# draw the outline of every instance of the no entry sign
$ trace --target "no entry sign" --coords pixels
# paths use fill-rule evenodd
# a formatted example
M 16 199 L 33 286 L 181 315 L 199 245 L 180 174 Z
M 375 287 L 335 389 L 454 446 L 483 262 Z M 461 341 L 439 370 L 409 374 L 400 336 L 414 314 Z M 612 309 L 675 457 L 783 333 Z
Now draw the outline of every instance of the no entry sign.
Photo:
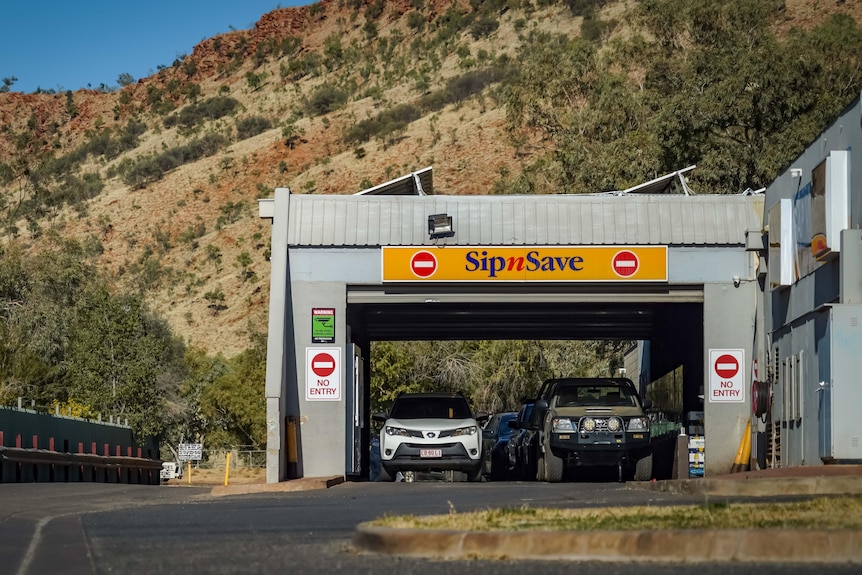
M 306 374 L 307 378 L 306 393 L 306 401 L 337 401 L 341 399 L 341 381 L 340 348 L 306 348 Z
M 612 267 L 614 272 L 621 277 L 629 277 L 633 275 L 637 272 L 639 265 L 638 257 L 632 251 L 624 250 L 617 253 L 612 260 Z
M 745 388 L 746 390 L 744 372 L 741 368 L 744 363 L 744 349 L 730 349 L 726 350 L 716 349 L 710 349 L 709 354 L 709 402 L 745 402 Z
M 334 372 L 336 365 L 335 360 L 331 354 L 326 352 L 320 352 L 313 356 L 311 363 L 312 372 L 319 377 L 329 377 Z
M 715 371 L 718 376 L 723 379 L 731 379 L 735 377 L 739 371 L 739 363 L 736 357 L 730 354 L 721 354 L 716 360 L 714 366 Z
M 427 251 L 419 251 L 413 255 L 410 261 L 410 264 L 413 274 L 421 278 L 427 278 L 431 276 L 436 272 L 438 263 L 436 257 L 431 253 Z

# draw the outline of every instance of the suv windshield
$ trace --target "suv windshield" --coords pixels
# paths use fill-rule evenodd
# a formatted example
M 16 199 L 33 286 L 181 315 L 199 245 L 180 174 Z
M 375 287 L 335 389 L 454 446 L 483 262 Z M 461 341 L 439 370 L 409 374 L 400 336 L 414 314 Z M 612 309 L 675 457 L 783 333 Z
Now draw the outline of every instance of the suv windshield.
M 396 400 L 389 417 L 397 419 L 418 419 L 422 418 L 445 419 L 467 419 L 473 416 L 465 399 L 457 397 L 403 397 Z
M 559 407 L 569 407 L 598 405 L 605 406 L 639 406 L 634 391 L 626 386 L 610 385 L 563 385 L 556 392 L 557 400 L 555 404 Z

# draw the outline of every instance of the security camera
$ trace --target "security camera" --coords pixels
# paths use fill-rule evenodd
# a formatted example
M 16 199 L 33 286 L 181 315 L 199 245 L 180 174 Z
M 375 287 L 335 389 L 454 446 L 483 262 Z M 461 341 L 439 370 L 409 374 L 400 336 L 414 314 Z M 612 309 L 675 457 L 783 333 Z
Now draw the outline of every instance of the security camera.
M 741 281 L 739 276 L 733 276 L 732 278 L 734 287 L 738 287 L 737 288 L 740 286 Z

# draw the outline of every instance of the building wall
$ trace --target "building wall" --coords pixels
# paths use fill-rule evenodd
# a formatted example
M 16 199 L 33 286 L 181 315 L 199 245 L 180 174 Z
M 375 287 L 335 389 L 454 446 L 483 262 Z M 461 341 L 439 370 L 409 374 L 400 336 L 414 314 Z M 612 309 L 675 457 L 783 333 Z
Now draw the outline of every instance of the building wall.
M 704 335 L 703 348 L 705 372 L 703 376 L 704 399 L 703 406 L 705 425 L 705 476 L 729 473 L 746 428 L 751 410 L 750 395 L 751 370 L 754 346 L 755 324 L 755 304 L 758 294 L 757 283 L 750 281 L 741 281 L 737 287 L 731 282 L 708 284 L 704 285 Z M 740 366 L 742 396 L 734 401 L 715 401 L 710 396 L 710 380 L 713 367 L 709 354 L 710 350 L 743 350 L 743 361 Z
M 288 415 L 296 415 L 298 419 L 303 477 L 317 477 L 343 475 L 345 470 L 346 428 L 346 395 L 351 384 L 348 355 L 353 353 L 346 330 L 346 304 L 347 284 L 380 283 L 380 250 L 361 248 L 297 248 L 290 251 L 290 313 L 293 318 L 292 335 L 296 369 L 287 371 L 284 382 L 285 393 L 296 402 L 294 407 L 288 409 Z M 332 348 L 340 349 L 340 365 L 333 377 L 337 375 L 340 388 L 340 397 L 337 401 L 305 399 L 309 375 L 307 350 L 323 350 Z M 333 308 L 335 312 L 335 343 L 312 343 L 312 308 Z
M 829 432 L 824 426 L 830 424 L 828 412 L 823 412 L 823 384 L 828 385 L 833 374 L 830 369 L 834 343 L 830 337 L 830 307 L 841 304 L 842 291 L 841 272 L 843 265 L 856 269 L 862 264 L 841 249 L 840 239 L 832 234 L 832 253 L 819 260 L 810 256 L 810 249 L 805 246 L 792 254 L 797 257 L 789 261 L 779 257 L 778 245 L 787 246 L 787 237 L 782 241 L 780 229 L 769 229 L 769 279 L 765 285 L 763 305 L 767 334 L 762 352 L 767 361 L 766 372 L 775 395 L 769 422 L 757 422 L 757 430 L 766 435 L 774 429 L 780 439 L 780 466 L 821 464 L 819 445 Z M 862 106 L 858 98 L 767 188 L 764 219 L 784 201 L 790 200 L 794 230 L 794 241 L 799 244 L 812 234 L 805 226 L 816 226 L 817 215 L 810 213 L 812 204 L 804 192 L 815 180 L 814 170 L 834 152 L 849 151 L 850 181 L 846 220 L 841 222 L 841 228 L 859 229 L 862 225 Z M 782 263 L 790 274 L 790 281 L 776 282 Z M 838 421 L 838 425 L 851 423 Z

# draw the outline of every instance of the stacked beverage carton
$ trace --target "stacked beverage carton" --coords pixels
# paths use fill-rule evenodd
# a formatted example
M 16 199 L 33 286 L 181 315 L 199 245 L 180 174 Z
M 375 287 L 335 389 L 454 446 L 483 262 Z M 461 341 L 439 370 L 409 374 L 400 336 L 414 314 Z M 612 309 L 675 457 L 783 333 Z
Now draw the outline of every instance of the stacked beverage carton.
M 689 477 L 703 477 L 704 473 L 705 457 L 704 411 L 693 411 L 687 413 L 687 425 L 689 433 L 688 445 L 689 459 Z

